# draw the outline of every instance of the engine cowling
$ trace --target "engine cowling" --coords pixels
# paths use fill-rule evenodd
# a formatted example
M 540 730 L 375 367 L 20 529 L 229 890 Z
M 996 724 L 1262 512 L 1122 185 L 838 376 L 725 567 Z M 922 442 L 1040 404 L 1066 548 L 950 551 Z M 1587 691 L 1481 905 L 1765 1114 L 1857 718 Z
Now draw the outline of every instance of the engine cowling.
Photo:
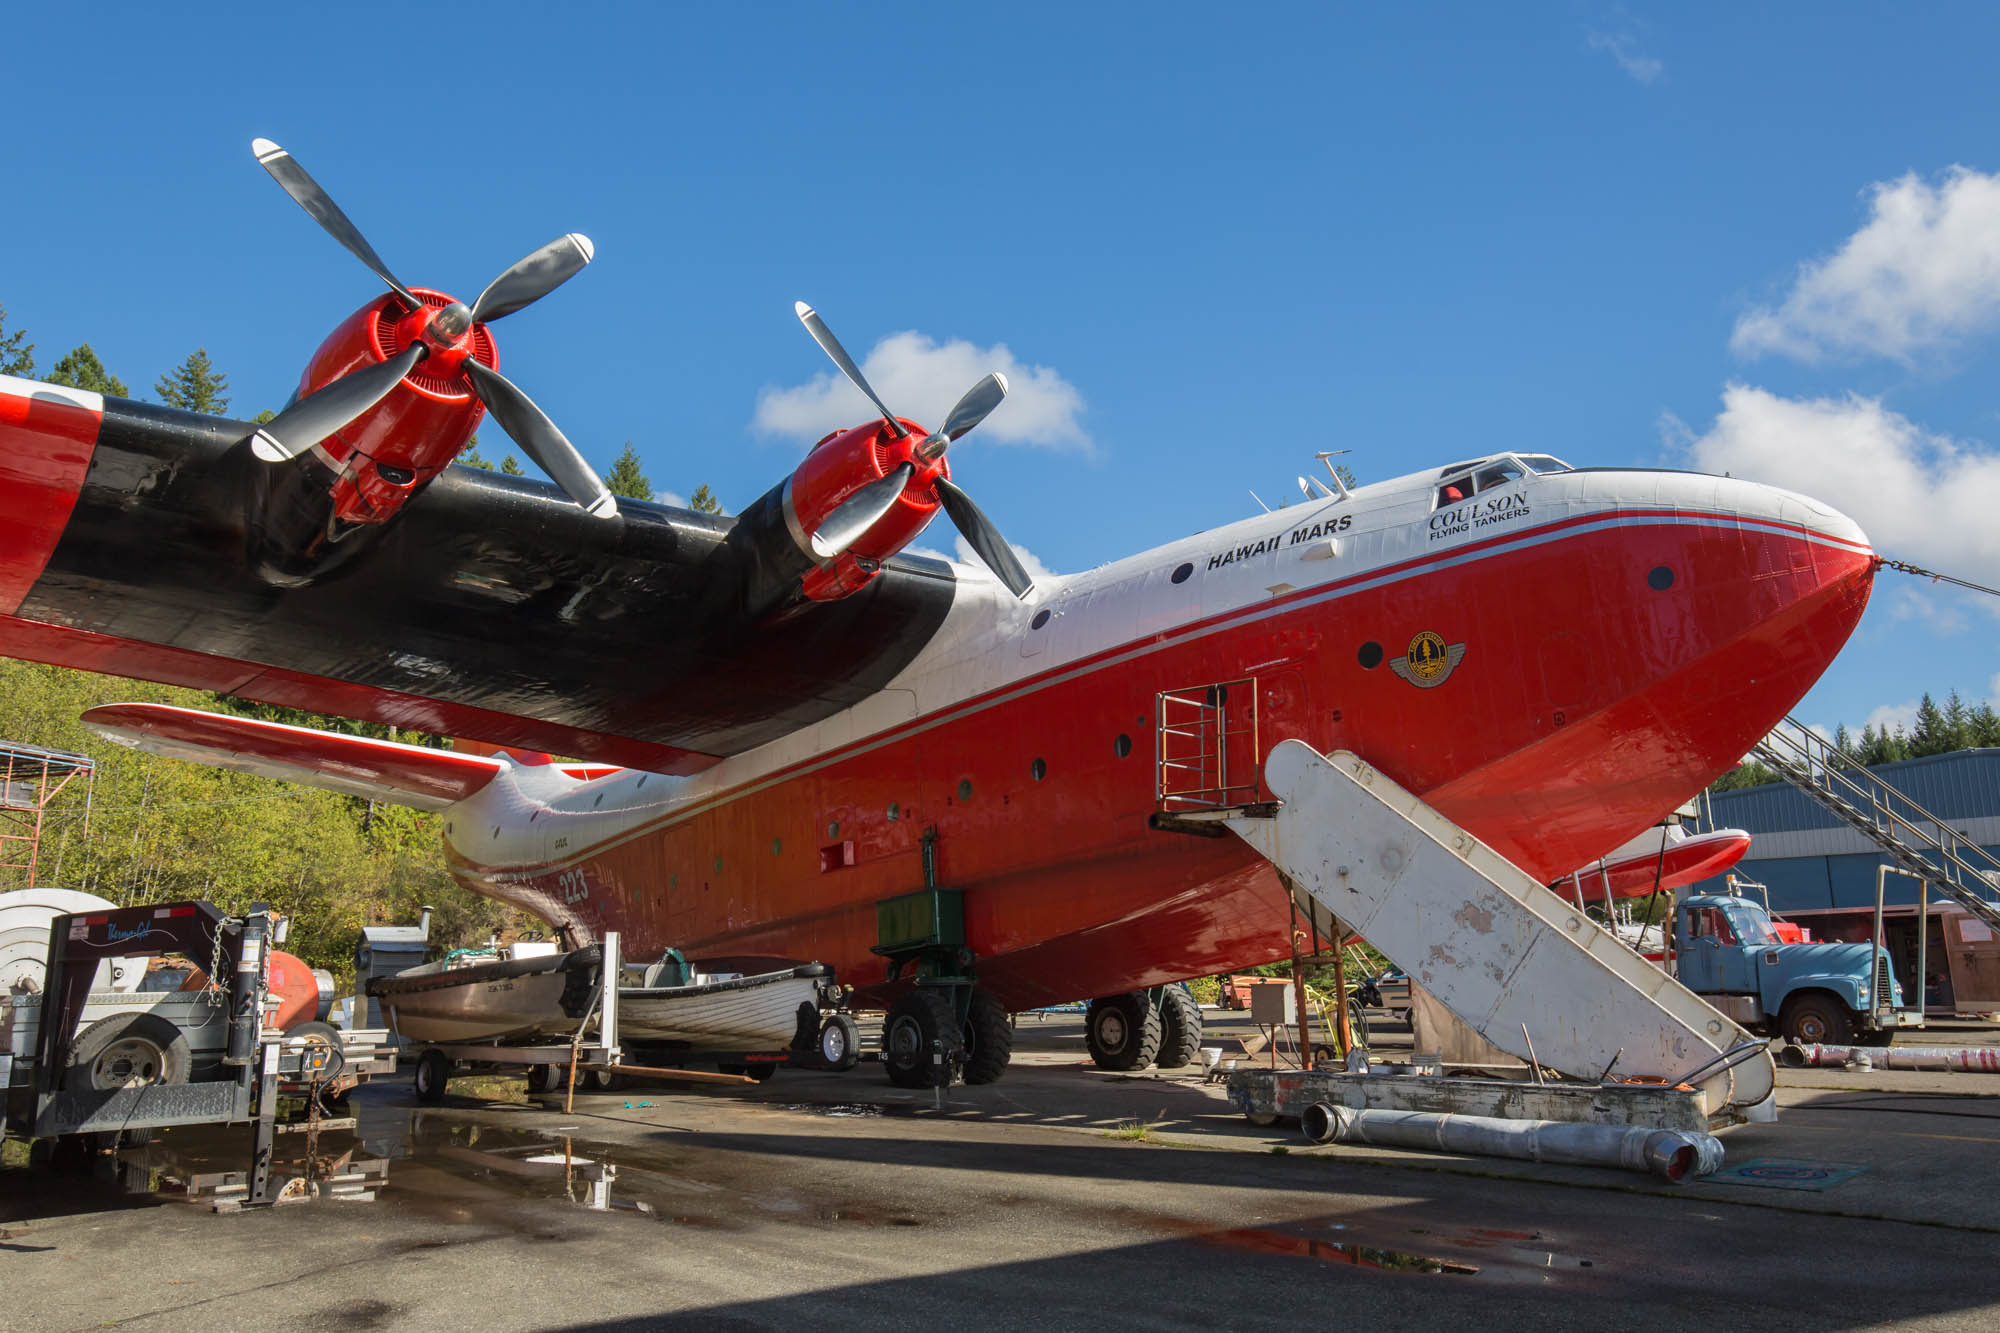
M 786 525 L 799 550 L 814 563 L 801 579 L 801 591 L 816 602 L 836 600 L 859 591 L 876 575 L 882 562 L 905 547 L 923 531 L 941 507 L 932 486 L 940 477 L 949 478 L 949 467 L 942 455 L 927 460 L 916 450 L 928 432 L 912 421 L 899 419 L 906 433 L 898 436 L 885 420 L 877 420 L 823 437 L 784 485 L 782 503 Z M 888 475 L 907 462 L 915 469 L 893 507 L 844 550 L 828 557 L 815 546 L 813 536 L 838 506 L 863 487 Z

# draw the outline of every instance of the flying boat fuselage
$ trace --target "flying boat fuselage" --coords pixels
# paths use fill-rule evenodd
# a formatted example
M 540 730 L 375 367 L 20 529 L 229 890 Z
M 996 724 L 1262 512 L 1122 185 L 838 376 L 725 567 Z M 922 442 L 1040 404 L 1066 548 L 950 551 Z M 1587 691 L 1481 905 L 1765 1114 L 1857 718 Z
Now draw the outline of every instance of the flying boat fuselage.
M 1021 602 L 977 571 L 960 568 L 950 613 L 913 660 L 862 702 L 688 778 L 624 771 L 580 783 L 551 768 L 519 768 L 447 814 L 448 851 L 466 882 L 589 936 L 616 927 L 634 958 L 672 946 L 717 968 L 816 958 L 879 1000 L 886 973 L 876 956 L 876 901 L 922 887 L 927 839 L 937 884 L 961 890 L 980 978 L 1010 1009 L 1126 990 L 1280 957 L 1290 949 L 1288 904 L 1272 870 L 1239 842 L 1156 828 L 1162 790 L 1216 780 L 1210 800 L 1258 800 L 1255 758 L 1285 737 L 1356 752 L 1545 882 L 1618 846 L 1727 770 L 1806 693 L 1851 633 L 1867 601 L 1876 558 L 1855 523 L 1804 496 L 1747 481 L 1671 471 L 1571 469 L 1541 455 L 1496 455 L 1263 514 L 1078 575 L 1045 579 Z M 1161 739 L 1162 707 L 1232 732 L 1219 763 L 1183 755 L 1181 730 Z

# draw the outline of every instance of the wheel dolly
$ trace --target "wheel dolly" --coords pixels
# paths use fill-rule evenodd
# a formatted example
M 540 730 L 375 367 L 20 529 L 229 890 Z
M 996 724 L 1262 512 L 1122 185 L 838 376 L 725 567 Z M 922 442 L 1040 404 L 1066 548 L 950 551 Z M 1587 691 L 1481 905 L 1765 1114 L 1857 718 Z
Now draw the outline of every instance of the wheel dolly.
M 246 915 L 232 918 L 204 900 L 65 914 L 54 918 L 32 1063 L 0 1054 L 0 1091 L 6 1094 L 4 1125 L 8 1132 L 46 1140 L 203 1124 L 250 1124 L 252 1157 L 246 1192 L 230 1206 L 261 1206 L 279 1201 L 271 1174 L 280 1092 L 285 1085 L 306 1085 L 310 1131 L 352 1126 L 353 1121 L 318 1118 L 318 1085 L 337 1079 L 347 1058 L 343 1048 L 263 1029 L 270 946 L 278 920 L 266 905 L 254 904 Z M 85 1067 L 72 1065 L 79 1021 L 100 962 L 109 958 L 154 956 L 168 953 L 206 961 L 215 1002 L 228 1008 L 228 1041 L 218 1077 L 186 1082 L 151 1081 L 134 1086 L 94 1087 Z

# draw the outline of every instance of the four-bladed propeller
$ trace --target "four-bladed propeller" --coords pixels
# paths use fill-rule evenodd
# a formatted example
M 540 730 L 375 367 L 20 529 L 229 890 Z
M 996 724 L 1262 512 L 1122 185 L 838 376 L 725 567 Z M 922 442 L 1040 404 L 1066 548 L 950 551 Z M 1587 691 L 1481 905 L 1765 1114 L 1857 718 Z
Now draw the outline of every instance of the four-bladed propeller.
M 830 512 L 810 537 L 815 553 L 824 560 L 840 554 L 889 513 L 917 473 L 917 464 L 905 460 L 884 476 L 857 489 Z M 1024 598 L 1033 582 L 998 529 L 965 492 L 940 474 L 930 483 L 938 501 L 978 555 L 1017 598 Z M 1009 388 L 1004 377 L 996 372 L 986 375 L 960 398 L 940 428 L 915 446 L 914 456 L 927 463 L 939 459 L 949 446 L 982 422 L 1003 400 Z M 867 382 L 861 371 L 817 313 L 805 302 L 797 302 L 796 313 L 812 337 L 854 385 L 873 403 L 898 439 L 909 433 Z
M 418 339 L 389 360 L 340 377 L 290 406 L 257 431 L 252 447 L 258 457 L 274 463 L 293 458 L 360 417 L 387 396 L 417 364 L 435 352 L 451 351 L 469 385 L 505 431 L 574 501 L 594 515 L 609 517 L 618 513 L 615 501 L 593 469 L 541 408 L 508 379 L 464 352 L 462 341 L 474 324 L 489 322 L 520 310 L 561 285 L 590 262 L 594 254 L 588 238 L 572 232 L 539 248 L 496 277 L 471 307 L 456 301 L 429 314 Z M 252 145 L 259 163 L 325 230 L 383 280 L 411 314 L 428 307 L 401 283 L 321 186 L 281 147 L 260 137 Z

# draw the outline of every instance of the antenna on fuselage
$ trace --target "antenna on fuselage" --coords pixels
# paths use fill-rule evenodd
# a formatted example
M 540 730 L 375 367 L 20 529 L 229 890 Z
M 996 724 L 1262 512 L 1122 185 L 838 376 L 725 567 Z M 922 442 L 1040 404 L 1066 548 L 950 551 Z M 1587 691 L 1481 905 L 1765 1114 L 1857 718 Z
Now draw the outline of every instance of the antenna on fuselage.
M 1310 502 L 1320 498 L 1331 498 L 1335 493 L 1315 479 L 1300 476 L 1296 479 L 1299 487 L 1306 500 Z M 1317 495 L 1313 488 L 1317 487 Z
M 1258 503 L 1261 509 L 1266 513 L 1271 513 L 1270 507 L 1258 497 L 1254 490 L 1250 490 L 1249 492 L 1254 500 Z
M 1336 451 L 1319 451 L 1315 455 L 1326 467 L 1336 487 L 1338 487 L 1341 498 L 1346 499 L 1351 497 L 1350 490 L 1331 461 L 1333 457 L 1351 452 L 1352 450 L 1345 449 Z

